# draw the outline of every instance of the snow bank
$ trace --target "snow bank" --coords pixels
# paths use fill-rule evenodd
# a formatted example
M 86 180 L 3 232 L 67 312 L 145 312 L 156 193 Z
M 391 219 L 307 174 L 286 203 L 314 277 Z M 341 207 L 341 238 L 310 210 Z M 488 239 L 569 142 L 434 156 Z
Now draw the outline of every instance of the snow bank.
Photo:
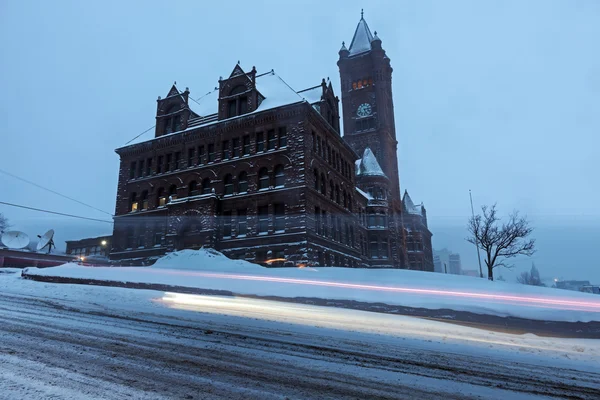
M 356 301 L 432 309 L 447 309 L 502 316 L 509 316 L 552 321 L 600 321 L 600 296 L 556 289 L 490 281 L 479 278 L 394 269 L 356 269 L 328 267 L 324 268 L 266 268 L 240 260 L 231 260 L 214 250 L 204 249 L 198 251 L 188 250 L 172 253 L 161 258 L 151 267 L 86 267 L 71 263 L 56 267 L 40 269 L 28 268 L 26 273 L 30 275 L 54 276 L 138 283 L 150 283 L 218 290 L 226 290 L 239 294 L 250 294 L 262 296 L 305 297 Z

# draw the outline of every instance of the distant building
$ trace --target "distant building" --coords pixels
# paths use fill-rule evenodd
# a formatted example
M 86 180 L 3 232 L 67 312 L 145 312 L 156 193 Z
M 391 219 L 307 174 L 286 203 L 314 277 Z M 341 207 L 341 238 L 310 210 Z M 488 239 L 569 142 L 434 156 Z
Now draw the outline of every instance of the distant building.
M 462 270 L 461 274 L 465 276 L 480 277 L 480 274 L 478 270 Z M 501 279 L 497 279 L 495 280 L 499 280 Z
M 61 265 L 73 261 L 73 257 L 65 254 L 49 254 L 45 252 L 39 252 L 22 249 L 12 249 L 0 247 L 0 268 L 13 268 L 36 267 L 51 267 Z
M 90 257 L 102 259 L 103 258 L 108 259 L 110 253 L 112 241 L 112 236 L 101 236 L 90 238 L 79 239 L 81 240 L 66 241 L 66 254 L 73 256 L 80 258 L 83 257 L 85 258 Z
M 434 256 L 433 260 L 434 266 L 434 271 L 436 272 L 454 274 L 458 275 L 462 274 L 462 267 L 461 262 L 460 255 L 449 250 L 445 248 L 444 249 L 438 250 L 433 251 Z

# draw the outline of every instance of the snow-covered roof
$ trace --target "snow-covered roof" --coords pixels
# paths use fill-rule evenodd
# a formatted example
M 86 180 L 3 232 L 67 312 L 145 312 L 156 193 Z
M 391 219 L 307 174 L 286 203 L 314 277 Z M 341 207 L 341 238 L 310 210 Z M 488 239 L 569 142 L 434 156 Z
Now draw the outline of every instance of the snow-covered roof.
M 218 102 L 219 90 L 216 88 L 195 100 L 190 97 L 188 104 L 191 110 L 199 116 L 204 117 L 208 115 L 218 113 Z
M 306 89 L 298 92 L 299 95 L 305 99 L 308 103 L 313 104 L 321 101 L 321 98 L 323 93 L 323 89 L 321 85 L 319 85 L 312 88 Z
M 409 214 L 422 215 L 422 211 L 423 207 L 422 204 L 418 205 L 415 205 L 407 191 L 405 189 L 405 192 L 403 198 L 403 202 L 406 209 Z
M 374 154 L 368 146 L 364 151 L 362 158 L 356 162 L 356 176 L 386 176 L 383 171 L 378 162 Z
M 356 186 L 356 191 L 363 196 L 368 200 L 373 200 L 373 197 L 371 195 L 357 187 Z
M 360 54 L 371 50 L 371 41 L 373 40 L 373 36 L 364 18 L 362 18 L 359 22 L 355 31 L 354 36 L 350 45 L 349 50 L 349 55 L 351 56 Z

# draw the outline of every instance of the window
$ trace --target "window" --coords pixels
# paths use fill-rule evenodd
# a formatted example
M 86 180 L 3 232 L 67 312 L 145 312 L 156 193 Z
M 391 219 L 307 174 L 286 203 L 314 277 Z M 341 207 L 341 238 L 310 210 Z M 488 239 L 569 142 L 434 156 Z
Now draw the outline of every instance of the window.
M 182 116 L 178 115 L 172 118 L 172 131 L 175 132 L 179 131 L 181 123 L 181 117 Z
M 215 158 L 215 153 L 214 155 L 215 149 L 215 148 L 214 144 L 210 143 L 212 144 L 208 144 L 208 163 L 214 162 Z
M 268 226 L 269 222 L 268 211 L 268 206 L 259 206 L 258 209 L 258 233 L 260 234 L 264 234 L 268 233 Z
M 205 148 L 203 145 L 198 147 L 198 164 L 200 165 L 204 164 L 204 156 Z
M 204 178 L 202 182 L 202 194 L 207 194 L 211 193 L 210 180 L 210 178 Z
M 242 236 L 246 236 L 247 232 L 247 210 L 245 209 L 240 209 L 238 210 L 237 211 L 237 235 L 238 237 Z
M 317 169 L 314 169 L 314 189 L 318 191 L 320 186 L 319 183 L 319 174 Z
M 134 179 L 135 177 L 136 167 L 136 163 L 134 160 L 130 165 L 130 170 L 129 177 L 130 179 Z
M 321 215 L 321 227 L 322 235 L 326 237 L 328 235 L 327 226 L 327 214 L 325 210 L 322 210 Z
M 258 181 L 259 190 L 263 190 L 268 189 L 269 185 L 269 176 L 267 168 L 264 167 L 259 170 L 259 183 Z
M 173 132 L 172 131 L 172 122 L 171 117 L 169 117 L 165 119 L 165 130 L 164 128 L 165 134 Z
M 385 259 L 389 258 L 388 257 L 388 250 L 389 248 L 386 240 L 385 239 L 381 239 L 380 245 L 379 248 L 379 257 Z
M 370 211 L 368 215 L 368 226 L 369 228 L 374 227 L 376 227 L 376 215 L 373 213 L 375 212 Z
M 230 100 L 228 103 L 228 117 L 232 117 L 237 115 L 237 101 L 235 100 Z
M 137 175 L 138 177 L 142 177 L 144 173 L 144 160 L 140 160 L 138 164 L 138 173 Z
M 179 169 L 181 166 L 181 152 L 175 152 L 174 165 L 174 169 Z
M 274 206 L 274 228 L 275 232 L 283 232 L 285 229 L 285 205 L 282 203 L 275 203 Z
M 256 135 L 256 144 L 257 148 L 256 151 L 258 152 L 262 152 L 265 150 L 264 145 L 264 136 L 263 132 L 258 132 Z
M 267 144 L 268 148 L 266 149 L 270 150 L 274 150 L 275 148 L 276 140 L 275 131 L 273 130 L 269 130 L 268 133 L 268 142 Z
M 280 127 L 278 131 L 278 148 L 286 147 L 287 145 L 287 131 L 286 127 Z
M 330 200 L 332 200 L 333 202 L 335 193 L 334 185 L 332 180 L 330 180 Z
M 134 192 L 133 192 L 130 197 L 130 211 L 133 212 L 137 211 L 138 209 L 138 203 L 137 194 Z
M 188 186 L 188 195 L 190 196 L 194 196 L 199 194 L 198 186 L 196 181 L 194 180 L 190 182 Z
M 222 215 L 223 227 L 223 238 L 227 238 L 231 237 L 232 231 L 232 212 L 230 211 L 224 211 Z
M 127 228 L 127 234 L 126 247 L 130 249 L 134 247 L 136 242 L 135 232 L 133 226 L 132 228 L 131 226 Z
M 165 172 L 169 172 L 170 171 L 172 167 L 171 162 L 172 164 L 172 154 L 170 153 L 166 155 L 166 159 Z
M 238 138 L 234 138 L 232 143 L 233 147 L 233 158 L 241 157 L 240 156 L 240 139 Z
M 321 194 L 326 195 L 326 181 L 324 173 L 321 173 Z
M 146 164 L 146 176 L 147 176 L 151 175 L 152 171 L 152 158 L 148 158 Z
M 315 142 L 315 134 L 313 131 L 313 147 L 317 146 L 316 147 L 316 154 L 320 154 L 321 150 L 321 138 L 319 137 L 316 138 L 316 145 Z
M 189 148 L 188 151 L 187 166 L 190 167 L 193 165 L 194 150 L 196 149 L 192 148 Z
M 275 167 L 274 172 L 274 186 L 277 187 L 283 187 L 285 181 L 284 166 L 280 164 Z
M 364 119 L 360 119 L 356 120 L 356 131 L 362 131 L 370 129 L 372 129 L 375 127 L 375 123 L 374 118 L 362 118 Z
M 315 207 L 315 233 L 320 235 L 321 233 L 322 235 L 321 226 L 321 212 L 320 207 L 316 206 Z
M 227 196 L 232 195 L 233 193 L 233 181 L 232 176 L 231 174 L 227 174 L 224 179 L 224 195 Z
M 222 159 L 225 160 L 229 159 L 230 157 L 230 153 L 229 142 L 230 141 L 226 140 L 222 142 Z
M 250 153 L 250 137 L 251 136 L 247 135 L 243 137 L 243 143 L 242 154 L 245 155 L 249 155 Z
M 379 256 L 378 247 L 378 243 L 376 239 L 372 239 L 370 242 L 370 257 L 373 258 L 378 258 Z
M 248 189 L 248 179 L 247 174 L 244 170 L 239 174 L 238 179 L 238 193 L 247 193 Z
M 317 152 L 318 154 L 318 149 L 316 139 L 316 135 L 314 131 L 312 131 L 312 146 L 316 154 Z
M 161 245 L 162 243 L 163 231 L 164 229 L 162 224 L 157 224 L 156 223 L 155 228 L 153 235 L 153 246 Z
M 144 210 L 148 209 L 148 191 L 144 191 L 142 192 L 141 201 L 141 209 Z
M 137 243 L 137 247 L 145 247 L 145 232 L 146 230 L 145 223 L 141 223 L 141 224 L 138 228 Z
M 169 189 L 169 196 L 170 200 L 174 200 L 177 199 L 177 186 L 175 185 L 171 185 Z
M 167 200 L 164 189 L 163 188 L 159 188 L 157 194 L 157 202 L 159 207 L 165 206 L 167 201 Z
M 340 190 L 338 185 L 336 185 L 335 189 L 336 199 L 336 203 L 339 204 L 340 204 Z
M 163 156 L 158 156 L 157 160 L 156 171 L 157 175 L 159 173 L 162 173 L 163 165 Z

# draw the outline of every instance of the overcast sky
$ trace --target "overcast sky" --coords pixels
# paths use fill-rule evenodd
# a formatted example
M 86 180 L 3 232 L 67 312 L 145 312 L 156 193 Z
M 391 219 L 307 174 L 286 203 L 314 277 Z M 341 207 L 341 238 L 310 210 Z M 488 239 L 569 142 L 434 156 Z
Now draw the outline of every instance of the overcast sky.
M 0 135 L 0 168 L 37 182 L 110 212 L 114 210 L 118 162 L 114 149 L 153 125 L 158 95 L 165 97 L 174 80 L 196 99 L 216 86 L 219 75 L 228 75 L 238 60 L 248 69 L 255 65 L 260 73 L 272 68 L 296 90 L 318 84 L 323 77 L 330 77 L 339 89 L 338 52 L 342 41 L 350 42 L 363 6 L 370 29 L 377 32 L 394 68 L 393 83 L 402 190 L 408 189 L 415 202 L 424 201 L 432 227 L 456 222 L 462 225 L 470 211 L 468 190 L 472 188 L 476 205 L 496 202 L 504 213 L 516 208 L 530 215 L 535 221 L 600 219 L 598 173 L 600 169 L 600 1 L 519 1 L 311 1 L 217 2 L 195 1 L 5 1 L 0 2 Z M 0 199 L 5 201 L 98 218 L 108 217 L 0 174 Z M 32 221 L 42 221 L 45 216 L 0 205 L 0 210 L 16 225 L 31 226 Z M 94 226 L 93 231 L 110 231 L 110 226 Z

